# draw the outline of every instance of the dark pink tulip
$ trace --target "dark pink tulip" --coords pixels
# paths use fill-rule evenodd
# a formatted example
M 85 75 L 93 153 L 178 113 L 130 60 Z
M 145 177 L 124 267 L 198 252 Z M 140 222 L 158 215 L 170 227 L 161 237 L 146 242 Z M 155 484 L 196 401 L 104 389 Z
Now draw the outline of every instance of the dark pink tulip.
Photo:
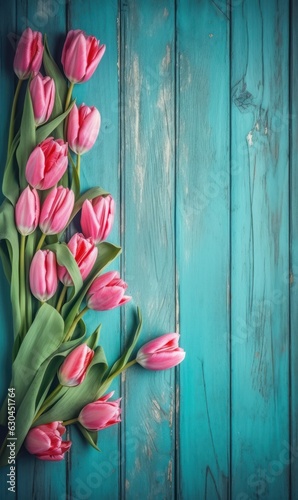
M 60 367 L 58 372 L 58 376 L 60 384 L 64 386 L 71 387 L 76 386 L 82 383 L 85 378 L 88 368 L 94 356 L 94 351 L 85 344 L 81 344 L 72 351 L 68 355 L 65 360 Z
M 73 209 L 75 197 L 73 190 L 59 186 L 58 188 L 54 188 L 47 196 L 42 206 L 40 217 L 39 227 L 44 234 L 50 235 L 57 234 L 65 228 L 69 221 L 69 219 Z
M 161 336 L 147 343 L 138 351 L 136 359 L 138 363 L 146 369 L 155 370 L 162 370 L 174 367 L 175 366 L 182 362 L 185 357 L 185 351 L 178 346 L 179 334 L 175 333 L 170 333 Z
M 70 448 L 72 444 L 71 441 L 62 441 L 61 436 L 65 433 L 66 429 L 61 422 L 56 421 L 51 423 L 38 426 L 31 429 L 28 433 L 25 442 L 25 446 L 28 452 L 33 455 L 42 460 L 59 461 L 64 459 L 64 455 Z
M 98 254 L 98 250 L 94 243 L 91 239 L 86 239 L 81 233 L 75 233 L 72 237 L 68 243 L 68 247 L 75 259 L 79 268 L 83 281 L 88 276 L 92 269 L 95 263 Z M 73 284 L 71 277 L 64 266 L 58 266 L 58 276 L 61 282 L 66 286 L 72 286 Z
M 26 236 L 34 232 L 37 226 L 39 221 L 40 209 L 40 202 L 38 194 L 36 190 L 32 189 L 28 185 L 23 191 L 20 196 L 16 204 L 15 209 L 15 220 L 18 231 L 23 235 Z
M 48 121 L 51 115 L 53 109 L 55 98 L 55 84 L 53 79 L 48 76 L 43 77 L 39 72 L 32 80 L 30 83 L 30 91 L 36 125 L 39 125 Z
M 75 104 L 69 114 L 67 125 L 67 139 L 69 147 L 77 154 L 83 154 L 92 148 L 97 138 L 100 127 L 101 119 L 99 111 L 94 107 L 89 107 L 83 104 L 78 108 Z
M 106 239 L 110 233 L 114 221 L 115 205 L 113 197 L 109 195 L 107 196 L 100 196 L 92 200 L 85 200 L 82 207 L 81 216 L 81 225 L 83 233 L 86 237 L 90 237 L 97 243 Z
M 87 405 L 82 409 L 79 415 L 78 420 L 82 426 L 89 430 L 99 431 L 117 423 L 121 421 L 120 414 L 121 416 L 120 399 L 108 402 L 108 399 L 114 394 L 112 392 L 94 402 Z
M 43 54 L 43 50 L 42 35 L 40 32 L 33 31 L 28 27 L 22 34 L 17 47 L 16 52 L 14 59 L 14 70 L 19 79 L 24 80 L 29 78 L 31 74 L 35 74 L 39 72 L 41 66 Z
M 100 42 L 93 36 L 88 36 L 81 30 L 70 30 L 67 35 L 62 52 L 62 63 L 65 75 L 71 83 L 79 83 L 87 81 L 92 76 L 104 54 L 106 48 L 105 45 L 100 45 Z
M 56 293 L 58 285 L 57 266 L 56 257 L 55 253 L 49 250 L 38 250 L 34 256 L 31 263 L 29 277 L 31 293 L 40 301 L 44 302 L 48 300 Z
M 128 285 L 121 279 L 119 273 L 115 271 L 110 271 L 96 278 L 89 289 L 86 298 L 88 308 L 100 311 L 109 310 L 119 306 L 121 306 L 131 300 L 131 297 L 124 295 Z
M 25 173 L 28 183 L 33 187 L 40 190 L 45 190 L 55 186 L 62 177 L 66 170 L 68 165 L 68 148 L 67 143 L 65 143 L 60 139 L 55 140 L 51 137 L 45 140 L 37 146 L 35 148 L 30 155 L 27 162 Z

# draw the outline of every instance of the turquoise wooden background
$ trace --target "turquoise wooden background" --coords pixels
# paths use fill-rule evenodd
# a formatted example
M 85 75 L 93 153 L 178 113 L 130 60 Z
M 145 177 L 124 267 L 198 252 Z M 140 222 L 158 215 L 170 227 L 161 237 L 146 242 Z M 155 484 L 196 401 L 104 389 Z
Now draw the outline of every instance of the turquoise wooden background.
M 298 309 L 297 305 L 298 245 L 298 31 L 298 2 L 294 0 L 89 0 L 13 0 L 0 4 L 0 48 L 1 144 L 6 145 L 9 106 L 13 93 L 12 62 L 16 37 L 27 26 L 47 33 L 55 56 L 59 58 L 65 34 L 69 28 L 82 28 L 107 43 L 107 52 L 94 78 L 74 91 L 78 100 L 98 106 L 102 115 L 102 129 L 96 147 L 83 158 L 82 179 L 84 187 L 100 184 L 112 193 L 117 202 L 118 214 L 111 240 L 122 244 L 124 251 L 119 265 L 135 301 L 142 309 L 145 321 L 144 338 L 179 329 L 187 360 L 176 370 L 151 374 L 135 367 L 114 388 L 123 398 L 123 423 L 100 433 L 101 454 L 86 446 L 72 431 L 73 447 L 66 463 L 46 463 L 30 458 L 20 460 L 18 467 L 18 499 L 50 500 L 119 499 L 243 500 L 262 499 L 275 500 L 298 499 Z M 102 315 L 102 342 L 111 361 L 117 356 L 129 333 L 130 307 Z M 10 315 L 4 278 L 1 273 L 1 384 L 3 396 L 9 381 Z M 6 487 L 6 471 L 1 471 L 1 499 L 9 498 Z M 2 148 L 1 165 L 6 154 Z

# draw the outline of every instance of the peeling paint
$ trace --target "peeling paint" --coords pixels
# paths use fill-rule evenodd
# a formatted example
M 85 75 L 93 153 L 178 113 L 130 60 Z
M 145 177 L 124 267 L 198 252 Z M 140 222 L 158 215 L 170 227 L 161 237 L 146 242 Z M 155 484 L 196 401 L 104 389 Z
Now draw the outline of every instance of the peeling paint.
M 249 147 L 252 147 L 253 145 L 253 134 L 251 130 L 247 135 L 246 137 Z

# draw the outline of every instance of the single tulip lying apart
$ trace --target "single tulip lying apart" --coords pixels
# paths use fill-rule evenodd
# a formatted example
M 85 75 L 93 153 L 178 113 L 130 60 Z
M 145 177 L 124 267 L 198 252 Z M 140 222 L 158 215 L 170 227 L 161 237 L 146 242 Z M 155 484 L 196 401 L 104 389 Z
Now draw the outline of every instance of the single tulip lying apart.
M 94 351 L 85 344 L 83 344 L 74 349 L 66 358 L 60 367 L 58 373 L 58 377 L 60 384 L 64 386 L 71 387 L 76 386 L 82 383 L 86 376 L 88 368 L 94 356 Z
M 170 333 L 161 336 L 145 344 L 137 353 L 136 360 L 140 365 L 147 369 L 154 370 L 164 370 L 175 366 L 182 362 L 185 357 L 185 351 L 178 346 L 179 334 L 175 333 Z
M 104 429 L 121 421 L 120 417 L 121 413 L 120 403 L 121 399 L 118 399 L 114 401 L 108 401 L 115 392 L 111 392 L 96 401 L 85 406 L 81 411 L 78 418 L 79 423 L 84 427 L 89 430 L 99 431 Z
M 61 436 L 65 433 L 66 429 L 61 422 L 56 421 L 48 424 L 38 426 L 31 429 L 27 435 L 25 442 L 25 446 L 28 452 L 34 455 L 41 460 L 59 461 L 64 459 L 64 454 L 71 448 L 71 441 L 62 441 Z

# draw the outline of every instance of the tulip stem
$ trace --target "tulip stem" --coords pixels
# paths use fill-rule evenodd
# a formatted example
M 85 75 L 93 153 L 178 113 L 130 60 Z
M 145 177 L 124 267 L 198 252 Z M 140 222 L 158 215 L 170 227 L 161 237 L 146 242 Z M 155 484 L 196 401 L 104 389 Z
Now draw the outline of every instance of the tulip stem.
M 114 379 L 115 378 L 123 372 L 138 362 L 136 361 L 138 360 L 134 359 L 125 365 L 125 366 L 118 370 L 112 375 L 106 379 L 100 388 L 99 392 L 97 393 L 97 397 L 101 397 L 107 390 Z
M 42 246 L 46 237 L 46 234 L 42 233 L 44 234 L 42 234 L 36 249 L 36 252 L 41 249 Z
M 20 288 L 19 293 L 20 291 L 20 306 L 21 316 L 23 320 L 22 329 L 23 339 L 27 331 L 26 310 L 26 290 L 25 277 L 26 279 L 25 270 L 25 250 L 26 236 L 22 235 L 21 234 L 20 249 L 19 272 Z
M 74 83 L 70 83 L 67 94 L 66 98 L 65 107 L 65 111 L 67 110 L 70 104 L 71 99 L 74 86 Z
M 15 116 L 16 114 L 17 103 L 21 87 L 23 80 L 18 79 L 18 82 L 15 93 L 13 101 L 11 115 L 9 128 L 8 147 L 8 156 L 10 150 L 14 135 Z
M 77 162 L 76 167 L 78 179 L 80 179 L 80 172 L 81 160 L 81 156 L 79 153 L 77 156 Z
M 59 298 L 57 304 L 56 309 L 59 313 L 61 309 L 64 302 L 64 300 L 66 295 L 67 289 L 68 288 L 64 285 Z
M 54 399 L 63 387 L 62 385 L 58 384 L 58 385 L 52 392 L 45 400 L 41 407 L 37 413 L 34 419 L 33 423 L 40 417 L 45 410 L 49 408 L 50 407 Z
M 65 342 L 71 339 L 72 336 L 78 323 L 84 315 L 89 309 L 87 305 L 86 307 L 82 309 L 78 315 L 76 317 L 71 327 L 65 336 L 63 340 L 63 342 Z
M 66 426 L 77 422 L 78 420 L 78 418 L 72 418 L 74 419 L 70 419 L 62 422 L 63 425 Z

